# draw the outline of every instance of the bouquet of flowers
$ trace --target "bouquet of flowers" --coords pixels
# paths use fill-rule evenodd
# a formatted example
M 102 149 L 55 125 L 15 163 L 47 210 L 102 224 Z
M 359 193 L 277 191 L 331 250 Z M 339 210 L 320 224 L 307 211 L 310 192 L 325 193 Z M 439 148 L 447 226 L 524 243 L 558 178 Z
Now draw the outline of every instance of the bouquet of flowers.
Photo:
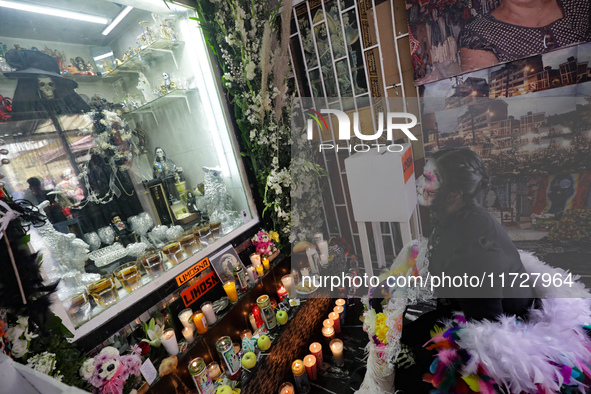
M 265 256 L 269 256 L 274 253 L 277 249 L 274 242 L 279 242 L 279 236 L 277 232 L 271 231 L 267 232 L 263 230 L 255 234 L 251 240 L 252 243 L 255 247 L 257 253 Z
M 10 343 L 11 353 L 14 358 L 19 358 L 23 357 L 28 353 L 31 340 L 39 335 L 33 333 L 29 331 L 28 317 L 19 316 L 17 320 L 17 324 L 15 326 L 9 327 L 6 333 L 9 343 Z
M 142 351 L 138 345 L 132 347 L 131 353 L 126 355 L 120 355 L 119 350 L 110 346 L 103 348 L 99 354 L 93 358 L 87 359 L 82 365 L 80 372 L 80 376 L 94 387 L 93 393 L 108 394 L 120 394 L 130 392 L 133 387 L 139 382 L 141 362 L 140 355 Z

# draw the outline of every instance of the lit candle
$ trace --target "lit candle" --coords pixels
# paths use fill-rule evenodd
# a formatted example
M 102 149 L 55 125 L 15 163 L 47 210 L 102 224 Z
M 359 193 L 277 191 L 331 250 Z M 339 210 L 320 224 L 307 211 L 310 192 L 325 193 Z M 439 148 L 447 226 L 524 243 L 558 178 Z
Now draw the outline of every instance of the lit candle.
M 214 361 L 207 365 L 207 372 L 211 380 L 214 381 L 221 375 L 221 370 L 218 363 Z
M 344 365 L 343 346 L 343 342 L 339 339 L 333 339 L 330 343 L 330 348 L 332 352 L 335 359 L 335 362 L 338 367 L 342 367 Z
M 188 327 L 184 327 L 182 331 L 182 334 L 189 344 L 194 342 L 193 330 L 192 329 Z
M 208 326 L 209 325 L 213 325 L 217 320 L 213 307 L 212 303 L 208 301 L 209 302 L 206 302 L 201 305 L 201 309 L 203 312 L 207 321 Z
M 323 327 L 322 329 L 322 333 L 326 341 L 329 342 L 333 339 L 334 339 L 335 333 L 335 331 L 333 327 Z
M 194 314 L 193 313 L 192 309 L 188 308 L 183 310 L 179 313 L 178 317 L 183 326 L 192 329 L 190 330 L 195 330 L 195 326 L 192 321 L 190 317 Z
M 165 348 L 169 355 L 175 355 L 179 352 L 177 340 L 173 329 L 168 329 L 163 332 L 160 338 L 162 344 Z
M 255 253 L 254 253 L 250 255 L 250 260 L 252 264 L 256 267 L 260 266 L 261 264 L 261 257 L 259 254 Z
M 264 269 L 262 265 L 258 265 L 257 267 L 256 265 L 256 272 L 258 276 L 258 277 L 262 277 L 264 273 Z
M 222 285 L 231 303 L 235 303 L 239 300 L 238 299 L 237 291 L 235 282 L 232 280 L 226 282 Z
M 287 296 L 287 291 L 283 285 L 277 289 L 277 293 L 279 300 L 279 302 L 283 301 Z
M 258 329 L 254 315 L 251 312 L 249 315 L 249 321 L 254 332 L 255 331 Z
M 330 319 L 325 319 L 323 322 L 323 327 L 334 327 L 334 324 L 332 320 Z
M 328 318 L 333 321 L 334 327 L 334 329 L 336 333 L 340 333 L 341 332 L 340 323 L 340 315 L 334 312 L 330 312 L 332 313 L 329 313 Z
M 344 313 L 344 308 L 341 306 L 336 306 L 333 308 L 333 312 L 337 313 L 339 316 L 339 322 L 342 327 L 345 323 L 344 318 L 345 318 Z
M 311 344 L 309 348 L 310 352 L 316 359 L 319 364 L 322 363 L 323 359 L 322 350 L 322 346 L 319 342 L 315 342 Z
M 325 240 L 324 240 L 323 241 L 317 242 L 318 247 L 321 255 L 325 254 L 328 258 L 329 252 L 328 242 Z
M 247 268 L 247 273 L 251 282 L 255 284 L 258 279 L 258 277 L 257 273 L 255 269 L 256 268 L 251 265 L 250 264 Z
M 265 270 L 269 270 L 270 266 L 270 262 L 268 258 L 265 256 L 266 257 L 262 257 L 262 263 L 264 267 Z
M 193 321 L 196 327 L 198 335 L 199 334 L 205 334 L 208 330 L 208 325 L 204 313 L 200 310 L 193 315 Z
M 344 299 L 337 299 L 335 303 L 336 306 L 342 306 L 344 309 L 344 317 L 346 317 L 346 311 L 347 307 L 346 300 Z
M 281 282 L 282 282 L 289 295 L 290 300 L 291 299 L 295 298 L 294 292 L 293 279 L 291 275 L 286 275 L 281 278 Z
M 310 380 L 315 381 L 317 377 L 317 370 L 316 365 L 317 361 L 314 355 L 310 354 L 305 357 L 303 361 L 306 368 L 306 371 Z
M 242 331 L 240 335 L 241 340 L 243 340 L 245 337 L 251 339 L 253 335 L 251 330 L 246 329 Z
M 310 384 L 307 375 L 305 367 L 303 361 L 298 359 L 292 363 L 292 371 L 294 378 L 295 383 L 298 393 L 308 393 L 310 389 Z
M 278 394 L 293 394 L 295 393 L 294 388 L 292 384 L 288 382 L 286 382 L 282 384 L 279 389 Z

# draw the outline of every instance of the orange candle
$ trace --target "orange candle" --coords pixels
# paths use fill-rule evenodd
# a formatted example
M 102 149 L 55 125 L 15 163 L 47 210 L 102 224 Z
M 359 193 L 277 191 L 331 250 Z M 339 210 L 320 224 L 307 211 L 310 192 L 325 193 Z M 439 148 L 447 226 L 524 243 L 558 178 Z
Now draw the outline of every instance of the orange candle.
M 330 319 L 325 319 L 323 322 L 323 327 L 334 327 L 334 324 L 332 320 Z
M 208 325 L 205 316 L 201 310 L 195 312 L 192 319 L 196 327 L 198 335 L 199 334 L 203 334 L 207 332 L 208 330 Z
M 307 355 L 304 359 L 304 364 L 306 368 L 306 371 L 310 380 L 315 381 L 317 378 L 317 370 L 316 366 L 317 362 L 316 358 L 314 355 L 310 354 L 311 355 Z
M 329 342 L 333 339 L 335 338 L 335 331 L 333 327 L 323 327 L 322 329 L 322 333 L 326 340 Z
M 341 332 L 340 323 L 340 317 L 338 313 L 332 312 L 330 314 L 329 312 L 328 318 L 333 321 L 334 327 L 334 329 L 336 333 L 340 333 Z
M 319 342 L 315 342 L 310 345 L 309 349 L 311 354 L 315 357 L 318 363 L 322 363 L 323 359 L 322 350 L 322 346 Z

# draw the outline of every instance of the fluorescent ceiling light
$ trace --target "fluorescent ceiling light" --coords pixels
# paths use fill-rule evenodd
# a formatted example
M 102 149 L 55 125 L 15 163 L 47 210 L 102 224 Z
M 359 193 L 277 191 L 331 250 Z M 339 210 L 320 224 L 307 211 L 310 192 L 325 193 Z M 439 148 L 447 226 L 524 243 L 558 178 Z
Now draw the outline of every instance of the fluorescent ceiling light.
M 134 7 L 128 6 L 126 8 L 121 11 L 109 25 L 103 30 L 102 35 L 108 35 L 123 19 L 133 8 Z
M 64 10 L 25 3 L 19 3 L 10 1 L 0 0 L 0 7 L 10 8 L 12 9 L 48 15 L 72 19 L 94 23 L 103 24 L 107 24 L 109 20 L 104 17 L 97 16 L 81 13 Z
M 114 56 L 114 54 L 113 52 L 109 52 L 99 56 L 92 58 L 96 61 L 98 61 L 111 56 Z

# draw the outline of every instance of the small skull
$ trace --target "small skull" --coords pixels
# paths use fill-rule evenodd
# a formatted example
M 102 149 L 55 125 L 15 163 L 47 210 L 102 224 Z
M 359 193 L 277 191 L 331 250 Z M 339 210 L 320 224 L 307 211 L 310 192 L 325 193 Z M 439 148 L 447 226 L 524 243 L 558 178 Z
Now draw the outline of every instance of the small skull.
M 55 98 L 55 85 L 50 77 L 38 77 L 38 84 L 39 94 L 42 99 L 50 100 Z

